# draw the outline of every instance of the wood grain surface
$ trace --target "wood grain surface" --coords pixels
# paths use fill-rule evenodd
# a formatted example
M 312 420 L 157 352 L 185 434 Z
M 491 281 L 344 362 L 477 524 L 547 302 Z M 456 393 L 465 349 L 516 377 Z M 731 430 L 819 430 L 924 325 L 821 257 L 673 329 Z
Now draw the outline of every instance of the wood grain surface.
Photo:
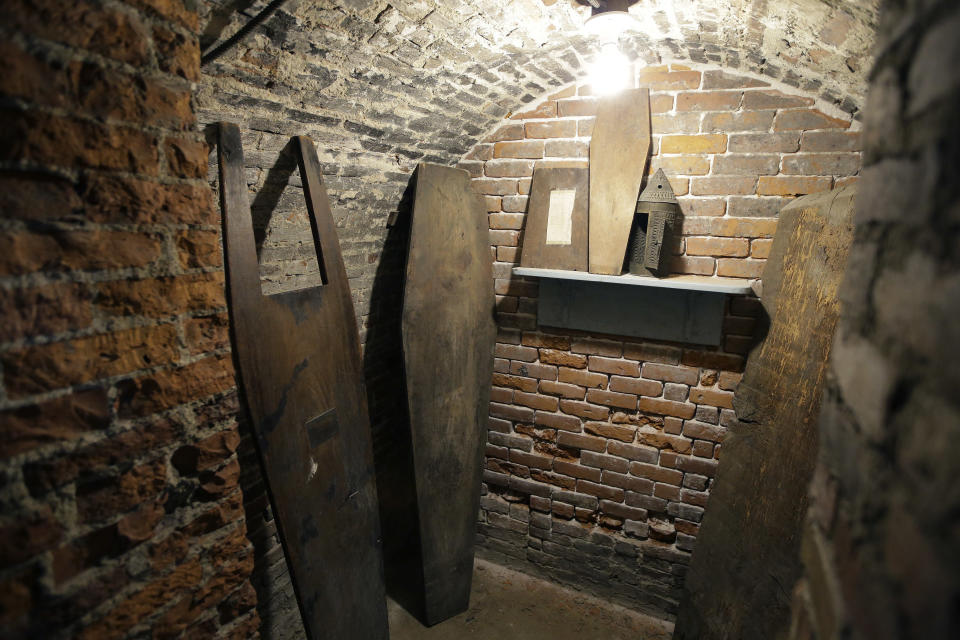
M 466 171 L 427 164 L 418 165 L 402 316 L 402 336 L 422 550 L 426 624 L 435 624 L 467 609 L 473 565 L 473 551 L 492 374 L 495 332 L 493 284 L 487 218 L 482 201 L 471 189 Z
M 807 493 L 817 456 L 820 396 L 840 307 L 838 293 L 853 236 L 852 216 L 855 187 L 798 198 L 780 212 L 778 227 L 763 277 L 763 305 L 770 317 L 769 331 L 759 348 L 750 355 L 733 400 L 738 419 L 723 442 L 723 453 L 686 581 L 688 595 L 680 608 L 675 638 L 690 640 L 730 639 L 767 640 L 786 636 L 793 587 L 800 574 L 800 539 L 808 504 Z
M 219 133 L 220 186 L 231 322 L 235 354 L 284 547 L 290 566 L 307 634 L 312 638 L 387 639 L 388 633 L 370 431 L 354 311 L 339 245 L 313 143 L 304 136 L 295 140 L 318 260 L 326 285 L 267 297 L 262 295 L 238 126 L 221 122 Z
M 525 267 L 584 271 L 588 270 L 588 216 L 589 194 L 589 170 L 584 168 L 539 168 L 534 172 L 523 238 L 521 265 Z M 548 244 L 548 225 L 550 216 L 551 193 L 556 190 L 572 190 L 576 192 L 572 213 L 569 244 Z
M 649 89 L 644 88 L 627 90 L 601 100 L 590 144 L 589 243 L 589 270 L 593 273 L 616 275 L 622 273 L 636 203 L 650 148 L 650 122 Z

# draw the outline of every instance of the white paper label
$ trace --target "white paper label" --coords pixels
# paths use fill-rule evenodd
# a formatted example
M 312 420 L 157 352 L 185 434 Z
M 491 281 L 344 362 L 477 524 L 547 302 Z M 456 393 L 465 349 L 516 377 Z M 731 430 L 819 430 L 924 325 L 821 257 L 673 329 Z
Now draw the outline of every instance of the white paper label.
M 572 214 L 577 190 L 552 190 L 550 194 L 545 245 L 570 245 L 572 241 Z

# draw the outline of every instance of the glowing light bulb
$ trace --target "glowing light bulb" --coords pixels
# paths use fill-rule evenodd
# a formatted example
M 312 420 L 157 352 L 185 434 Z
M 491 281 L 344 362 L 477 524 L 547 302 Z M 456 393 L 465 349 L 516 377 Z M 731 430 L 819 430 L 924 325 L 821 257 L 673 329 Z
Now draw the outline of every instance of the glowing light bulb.
M 590 67 L 590 81 L 595 95 L 609 95 L 619 92 L 631 85 L 631 64 L 629 60 L 620 50 L 616 43 L 608 42 L 603 45 L 600 52 Z

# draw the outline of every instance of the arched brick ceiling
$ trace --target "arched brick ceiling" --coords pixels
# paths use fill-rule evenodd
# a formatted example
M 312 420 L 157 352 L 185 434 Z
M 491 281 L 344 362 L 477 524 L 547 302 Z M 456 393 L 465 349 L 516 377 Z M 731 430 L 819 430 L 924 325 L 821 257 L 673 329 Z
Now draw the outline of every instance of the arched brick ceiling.
M 392 129 L 403 129 L 418 149 L 407 149 L 409 155 L 444 155 L 461 150 L 502 116 L 581 76 L 596 44 L 582 34 L 582 23 L 590 10 L 571 0 L 334 0 L 325 2 L 291 0 L 236 48 L 204 69 L 228 85 L 225 62 L 237 76 L 233 81 L 266 94 L 302 95 L 304 106 L 338 118 L 350 113 L 357 134 L 387 132 L 385 141 L 366 141 L 365 149 L 386 151 L 405 145 L 390 143 Z M 854 115 L 862 106 L 877 13 L 877 0 L 641 0 L 630 9 L 642 26 L 622 39 L 624 49 L 643 61 L 688 60 L 755 72 L 815 94 Z M 268 3 L 262 0 L 200 0 L 202 45 L 210 46 L 230 35 Z M 395 143 L 406 139 L 397 131 Z

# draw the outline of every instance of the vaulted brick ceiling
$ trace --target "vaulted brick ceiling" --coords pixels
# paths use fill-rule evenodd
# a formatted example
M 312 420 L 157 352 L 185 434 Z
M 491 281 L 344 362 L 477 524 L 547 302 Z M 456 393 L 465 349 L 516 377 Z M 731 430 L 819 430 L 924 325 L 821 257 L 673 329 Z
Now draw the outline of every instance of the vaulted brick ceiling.
M 380 130 L 394 126 L 437 134 L 436 151 L 453 151 L 506 114 L 581 75 L 596 46 L 581 30 L 589 9 L 573 0 L 333 0 L 325 2 L 292 0 L 228 55 L 207 67 L 208 74 L 219 75 L 217 66 L 232 58 L 235 82 L 258 85 L 263 93 L 301 94 L 308 107 L 337 114 L 351 113 L 355 121 Z M 641 0 L 630 9 L 642 27 L 622 40 L 623 49 L 649 65 L 665 60 L 685 60 L 756 72 L 815 94 L 855 115 L 862 106 L 877 16 L 877 0 Z M 201 0 L 202 45 L 209 47 L 229 36 L 267 4 L 264 0 Z M 435 116 L 453 116 L 459 127 L 438 126 Z

